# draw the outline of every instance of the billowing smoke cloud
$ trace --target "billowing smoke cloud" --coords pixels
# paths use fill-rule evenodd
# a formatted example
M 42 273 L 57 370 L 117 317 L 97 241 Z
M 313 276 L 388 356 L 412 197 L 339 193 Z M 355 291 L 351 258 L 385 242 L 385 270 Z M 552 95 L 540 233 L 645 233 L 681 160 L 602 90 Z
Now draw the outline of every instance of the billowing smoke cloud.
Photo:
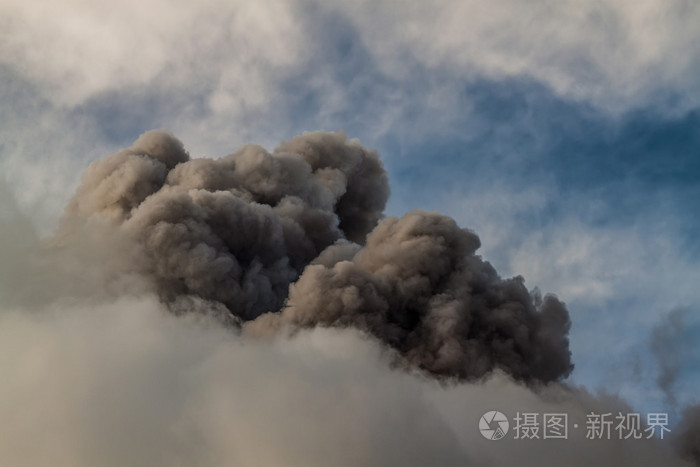
M 570 322 L 565 306 L 552 295 L 535 304 L 520 277 L 502 281 L 490 265 L 474 254 L 480 243 L 473 232 L 459 228 L 452 219 L 437 214 L 414 211 L 401 218 L 385 218 L 368 237 L 366 246 L 346 260 L 310 265 L 291 288 L 288 301 L 281 313 L 261 316 L 249 326 L 254 330 L 286 324 L 305 327 L 326 326 L 353 326 L 367 331 L 401 352 L 410 361 L 434 374 L 464 378 L 482 377 L 499 367 L 518 379 L 551 381 L 569 373 L 572 368 L 567 338 Z
M 554 297 L 528 293 L 521 278 L 503 280 L 476 253 L 480 239 L 445 216 L 417 211 L 400 218 L 381 218 L 388 191 L 386 176 L 376 156 L 341 134 L 316 133 L 297 137 L 271 153 L 252 145 L 220 160 L 190 159 L 181 143 L 165 132 L 148 132 L 129 148 L 90 166 L 55 238 L 42 245 L 8 198 L 0 200 L 0 357 L 4 371 L 0 386 L 0 464 L 19 467 L 51 464 L 60 467 L 147 465 L 335 466 L 608 465 L 687 466 L 698 459 L 698 412 L 690 410 L 674 434 L 682 459 L 666 440 L 587 440 L 584 432 L 587 413 L 625 413 L 633 410 L 615 396 L 596 394 L 556 381 L 572 369 L 567 338 L 570 322 L 565 306 Z M 566 440 L 486 440 L 477 430 L 480 415 L 495 408 L 512 417 L 518 412 L 565 413 L 581 428 Z M 235 326 L 221 326 L 222 314 L 236 321 Z
M 283 144 L 272 154 L 256 145 L 244 146 L 235 153 L 220 159 L 190 159 L 181 142 L 166 132 L 154 131 L 143 134 L 132 146 L 90 166 L 84 176 L 82 185 L 68 206 L 63 228 L 71 231 L 76 220 L 108 217 L 142 245 L 146 261 L 138 267 L 155 282 L 165 301 L 176 301 L 186 296 L 194 296 L 224 304 L 236 318 L 247 320 L 280 308 L 286 297 L 289 284 L 297 278 L 307 264 L 337 240 L 344 239 L 361 242 L 380 217 L 389 193 L 386 174 L 376 155 L 341 133 L 317 133 L 304 135 Z
M 0 465 L 18 467 L 52 466 L 59 467 L 189 466 L 354 467 L 398 465 L 414 467 L 439 466 L 566 466 L 616 465 L 688 467 L 674 456 L 670 443 L 657 440 L 586 440 L 584 431 L 586 413 L 627 412 L 629 408 L 612 397 L 597 397 L 579 389 L 568 389 L 555 384 L 536 392 L 499 374 L 479 383 L 445 386 L 403 371 L 391 371 L 385 349 L 355 331 L 319 328 L 301 331 L 291 338 L 251 339 L 233 335 L 224 328 L 193 313 L 178 318 L 164 312 L 157 299 L 128 297 L 100 305 L 52 306 L 42 314 L 6 311 L 0 314 L 0 360 L 3 366 L 0 394 Z M 478 420 L 485 411 L 499 409 L 512 418 L 518 412 L 565 413 L 581 427 L 566 440 L 513 440 L 488 441 L 478 432 Z
M 223 306 L 252 333 L 268 333 L 282 327 L 291 328 L 323 326 L 354 327 L 367 332 L 399 352 L 405 360 L 435 375 L 465 379 L 481 378 L 498 368 L 523 381 L 552 381 L 568 374 L 572 368 L 567 336 L 570 324 L 565 306 L 552 295 L 536 301 L 528 292 L 521 278 L 502 280 L 491 266 L 475 254 L 480 242 L 476 234 L 460 227 L 450 218 L 432 213 L 412 212 L 403 217 L 380 219 L 389 193 L 387 176 L 376 154 L 340 133 L 309 133 L 283 143 L 272 153 L 250 144 L 221 159 L 190 159 L 181 142 L 166 132 L 154 131 L 142 135 L 132 146 L 90 166 L 67 211 L 63 227 L 68 236 L 78 220 L 106 219 L 136 241 L 144 254 L 134 268 L 151 280 L 163 300 L 179 310 L 196 299 Z

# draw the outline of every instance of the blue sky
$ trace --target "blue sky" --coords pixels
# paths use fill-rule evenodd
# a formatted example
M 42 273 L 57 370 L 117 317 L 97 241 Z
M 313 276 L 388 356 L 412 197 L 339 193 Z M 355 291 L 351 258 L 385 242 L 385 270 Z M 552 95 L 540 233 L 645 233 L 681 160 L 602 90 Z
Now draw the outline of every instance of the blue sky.
M 0 109 L 0 167 L 9 188 L 40 231 L 50 233 L 87 163 L 124 147 L 149 128 L 166 128 L 179 137 L 194 156 L 222 156 L 251 141 L 269 148 L 306 130 L 343 130 L 379 152 L 390 174 L 392 194 L 386 213 L 397 216 L 415 207 L 447 213 L 482 237 L 482 254 L 504 276 L 523 274 L 527 286 L 558 294 L 568 305 L 572 318 L 571 345 L 576 366 L 571 382 L 619 393 L 644 410 L 667 409 L 668 401 L 656 382 L 661 367 L 649 341 L 673 310 L 684 309 L 684 325 L 671 351 L 679 371 L 673 386 L 682 404 L 696 399 L 700 297 L 700 216 L 700 53 L 694 45 L 700 37 L 700 7 L 692 1 L 592 2 L 438 1 L 429 6 L 421 2 L 211 1 L 192 3 L 164 0 L 144 6 L 132 0 L 118 6 L 75 0 L 53 3 L 7 0 L 0 7 Z

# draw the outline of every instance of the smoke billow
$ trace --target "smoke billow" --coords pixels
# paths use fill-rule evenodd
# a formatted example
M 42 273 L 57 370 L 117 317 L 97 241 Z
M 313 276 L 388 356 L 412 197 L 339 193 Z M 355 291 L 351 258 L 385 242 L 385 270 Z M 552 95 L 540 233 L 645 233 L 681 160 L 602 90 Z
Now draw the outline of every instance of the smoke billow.
M 669 444 L 658 440 L 586 440 L 584 432 L 571 433 L 569 440 L 517 440 L 510 438 L 495 442 L 483 438 L 476 427 L 483 412 L 496 408 L 513 417 L 516 412 L 566 413 L 583 428 L 587 414 L 630 410 L 617 400 L 554 384 L 537 392 L 498 373 L 477 384 L 446 385 L 402 371 L 390 371 L 386 352 L 378 343 L 353 330 L 324 328 L 300 331 L 290 338 L 254 339 L 237 336 L 194 312 L 177 317 L 165 312 L 157 299 L 126 297 L 100 305 L 52 306 L 42 314 L 3 310 L 0 314 L 0 360 L 3 370 L 0 391 L 0 465 L 16 467 L 54 466 L 59 467 L 192 466 L 349 467 L 398 465 L 414 467 L 439 466 L 451 467 L 520 465 L 585 467 L 590 465 L 689 466 L 675 458 Z
M 67 209 L 62 228 L 71 232 L 76 221 L 98 217 L 109 219 L 138 242 L 145 256 L 139 270 L 153 280 L 164 300 L 173 302 L 189 295 L 224 304 L 236 318 L 248 320 L 281 307 L 286 297 L 289 284 L 297 278 L 305 266 L 327 247 L 343 237 L 360 242 L 379 217 L 388 196 L 387 178 L 376 155 L 340 133 L 329 134 L 315 133 L 296 138 L 282 145 L 272 154 L 256 145 L 244 146 L 235 153 L 220 159 L 190 159 L 181 142 L 166 132 L 154 131 L 143 134 L 132 146 L 89 166 L 82 183 Z
M 4 373 L 0 386 L 0 465 L 24 466 L 231 465 L 307 466 L 622 465 L 700 465 L 698 409 L 689 409 L 673 433 L 675 444 L 657 440 L 584 439 L 588 413 L 625 413 L 633 410 L 616 396 L 592 393 L 559 381 L 573 368 L 568 345 L 569 315 L 558 298 L 528 292 L 521 277 L 502 280 L 490 264 L 478 256 L 479 237 L 444 215 L 415 211 L 398 218 L 381 216 L 388 194 L 387 176 L 375 154 L 339 133 L 313 133 L 297 137 L 271 152 L 251 144 L 222 159 L 190 159 L 182 144 L 166 132 L 146 132 L 132 146 L 90 166 L 66 212 L 56 236 L 42 243 L 8 197 L 0 205 L 0 359 Z M 579 430 L 565 440 L 487 440 L 477 431 L 480 415 L 497 408 L 511 417 L 518 412 L 565 413 Z
M 565 306 L 553 296 L 547 296 L 537 307 L 520 277 L 501 281 L 492 266 L 474 254 L 479 245 L 479 238 L 472 232 L 459 228 L 452 219 L 437 214 L 414 211 L 401 218 L 385 218 L 368 236 L 366 246 L 346 260 L 310 265 L 290 288 L 289 298 L 281 313 L 263 315 L 249 326 L 254 330 L 284 324 L 305 327 L 321 325 L 346 327 L 352 326 L 366 331 L 398 350 L 412 363 L 434 374 L 468 379 L 481 377 L 498 368 L 521 380 L 551 381 L 569 373 L 572 368 L 567 338 L 570 322 Z
M 162 130 L 143 134 L 131 147 L 90 165 L 63 221 L 64 236 L 75 230 L 74 225 L 97 218 L 112 223 L 137 244 L 143 253 L 133 268 L 150 280 L 164 302 L 179 310 L 196 299 L 227 309 L 232 317 L 244 323 L 245 332 L 264 334 L 280 329 L 322 326 L 355 327 L 370 334 L 397 351 L 408 362 L 435 375 L 465 379 L 481 378 L 498 368 L 522 381 L 552 381 L 568 375 L 572 368 L 567 336 L 570 323 L 566 307 L 552 295 L 537 303 L 524 286 L 522 278 L 502 280 L 491 265 L 475 254 L 481 242 L 475 233 L 459 227 L 452 219 L 433 213 L 414 211 L 401 218 L 381 218 L 389 192 L 388 178 L 376 154 L 340 133 L 309 133 L 285 142 L 271 153 L 257 145 L 248 145 L 221 159 L 190 159 L 181 142 Z

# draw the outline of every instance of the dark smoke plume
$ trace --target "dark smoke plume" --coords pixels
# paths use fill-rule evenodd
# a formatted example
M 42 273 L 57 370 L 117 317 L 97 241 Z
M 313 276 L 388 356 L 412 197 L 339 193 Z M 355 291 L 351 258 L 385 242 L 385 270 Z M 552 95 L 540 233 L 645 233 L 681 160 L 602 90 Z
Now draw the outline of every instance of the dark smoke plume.
M 307 264 L 337 240 L 346 238 L 359 243 L 380 217 L 389 193 L 386 174 L 376 155 L 341 133 L 312 133 L 288 141 L 271 154 L 260 146 L 248 145 L 221 159 L 190 159 L 181 142 L 166 132 L 152 131 L 144 134 L 131 147 L 90 165 L 76 194 L 68 206 L 64 228 L 81 218 L 104 217 L 112 219 L 141 244 L 147 257 L 142 272 L 153 279 L 164 299 L 170 302 L 189 295 L 224 304 L 235 317 L 247 320 L 280 308 L 285 300 L 289 284 L 297 278 Z
M 520 277 L 502 280 L 490 264 L 475 254 L 481 242 L 475 233 L 459 227 L 452 219 L 433 213 L 414 211 L 401 218 L 381 218 L 389 192 L 387 176 L 376 154 L 340 133 L 308 133 L 285 142 L 271 153 L 253 144 L 220 159 L 190 159 L 181 142 L 162 130 L 143 134 L 132 146 L 90 166 L 63 219 L 62 233 L 68 237 L 85 222 L 111 222 L 143 251 L 132 268 L 150 280 L 164 302 L 177 311 L 202 301 L 227 310 L 250 333 L 265 334 L 284 328 L 327 326 L 360 328 L 399 352 L 407 361 L 435 375 L 465 379 L 480 378 L 498 368 L 523 381 L 553 381 L 570 373 L 572 366 L 568 345 L 569 315 L 564 305 L 553 296 L 532 297 Z
M 366 246 L 348 259 L 334 264 L 309 265 L 297 282 L 291 286 L 288 302 L 281 313 L 261 316 L 250 326 L 255 329 L 289 324 L 302 327 L 329 326 L 355 326 L 368 332 L 401 352 L 409 361 L 434 374 L 462 378 L 480 378 L 499 366 L 517 379 L 549 381 L 569 373 L 572 369 L 567 338 L 570 322 L 565 306 L 553 296 L 548 296 L 536 307 L 521 278 L 501 280 L 491 265 L 474 254 L 481 241 L 474 233 L 458 227 L 452 219 L 433 213 L 414 211 L 401 218 L 385 218 L 368 237 Z
M 700 405 L 696 405 L 685 408 L 682 418 L 678 428 L 678 434 L 676 440 L 679 450 L 684 457 L 700 466 Z

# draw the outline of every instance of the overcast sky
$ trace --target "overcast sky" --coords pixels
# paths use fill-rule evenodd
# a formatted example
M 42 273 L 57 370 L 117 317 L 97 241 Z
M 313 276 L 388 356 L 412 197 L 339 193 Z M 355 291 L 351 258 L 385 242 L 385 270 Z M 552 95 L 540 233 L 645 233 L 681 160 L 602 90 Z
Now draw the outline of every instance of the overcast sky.
M 573 324 L 570 334 L 575 369 L 569 381 L 620 395 L 642 411 L 670 411 L 697 400 L 700 354 L 694 344 L 700 336 L 700 50 L 700 6 L 694 0 L 542 1 L 422 1 L 207 0 L 196 2 L 173 0 L 102 2 L 82 0 L 43 1 L 0 0 L 0 179 L 41 234 L 51 234 L 86 165 L 131 144 L 144 131 L 161 127 L 178 136 L 193 157 L 221 157 L 252 141 L 272 150 L 279 142 L 310 130 L 342 130 L 378 152 L 388 171 L 392 193 L 386 214 L 400 215 L 414 208 L 438 210 L 480 234 L 482 255 L 505 277 L 523 275 L 527 287 L 554 293 L 568 306 Z

